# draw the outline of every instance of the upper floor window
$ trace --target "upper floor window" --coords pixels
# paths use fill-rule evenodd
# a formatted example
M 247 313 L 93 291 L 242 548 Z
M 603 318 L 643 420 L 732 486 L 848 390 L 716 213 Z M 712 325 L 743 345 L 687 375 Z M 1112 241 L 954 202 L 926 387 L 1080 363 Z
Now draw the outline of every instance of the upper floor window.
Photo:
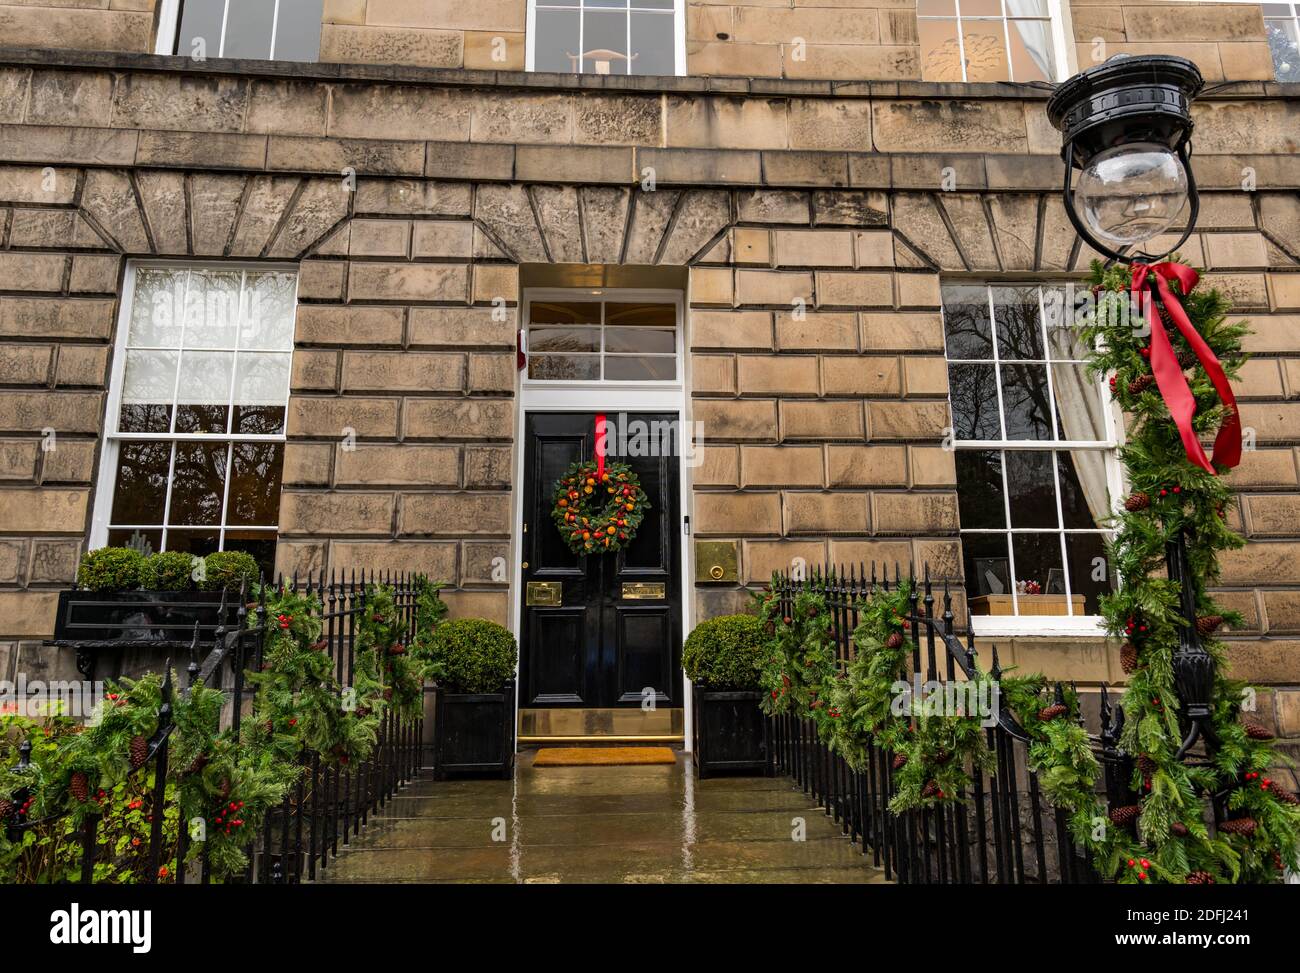
M 1095 626 L 1100 596 L 1111 589 L 1114 575 L 1107 558 L 1105 524 L 1120 489 L 1114 420 L 1099 380 L 1088 374 L 1068 288 L 1018 284 L 979 284 L 946 284 L 942 292 L 965 576 L 970 610 L 978 632 L 1015 626 L 1006 616 L 1035 616 L 1035 625 L 1046 626 L 1043 616 L 1074 617 L 1077 625 Z
M 917 8 L 923 79 L 929 81 L 954 82 L 1005 82 L 1056 81 L 1065 74 L 1059 59 L 1063 40 L 1057 36 L 1052 14 L 1056 0 L 918 0 Z
M 568 73 L 654 75 L 667 76 L 685 74 L 684 0 L 528 0 L 527 48 L 527 70 Z
M 1265 30 L 1273 60 L 1277 80 L 1283 82 L 1300 82 L 1300 3 L 1266 3 L 1261 5 L 1264 18 Z
M 156 53 L 173 54 L 197 58 L 215 57 L 314 62 L 319 59 L 324 0 L 162 0 Z
M 273 570 L 296 304 L 297 274 L 287 270 L 147 264 L 130 267 L 113 367 L 107 434 L 101 460 L 92 546 L 142 544 L 156 551 L 178 549 L 201 557 L 216 550 L 241 549 L 253 554 L 268 574 Z

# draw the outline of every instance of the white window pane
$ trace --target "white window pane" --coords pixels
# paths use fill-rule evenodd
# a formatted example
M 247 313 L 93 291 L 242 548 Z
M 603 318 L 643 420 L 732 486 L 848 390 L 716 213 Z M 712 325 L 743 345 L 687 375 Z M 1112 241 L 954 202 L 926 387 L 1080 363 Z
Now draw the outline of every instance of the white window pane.
M 595 352 L 600 350 L 601 331 L 596 328 L 567 328 L 547 327 L 545 328 L 533 328 L 529 330 L 528 347 L 530 352 L 545 353 Z
M 575 10 L 546 10 L 540 9 L 536 11 L 534 46 L 534 67 L 536 71 L 578 73 L 577 60 L 579 55 L 580 13 Z
M 639 357 L 607 356 L 605 360 L 605 379 L 615 381 L 673 381 L 676 377 L 676 359 L 671 357 Z
M 135 276 L 134 293 L 131 319 L 128 334 L 128 344 L 133 347 L 179 347 L 181 342 L 181 325 L 188 272 L 143 267 Z
M 185 351 L 182 356 L 177 401 L 184 404 L 223 405 L 229 402 L 231 377 L 235 355 L 229 352 Z
M 538 380 L 583 381 L 595 381 L 600 379 L 600 357 L 594 355 L 588 356 L 572 355 L 530 355 L 528 363 L 529 378 Z
M 228 0 L 228 8 L 226 16 L 225 39 L 222 56 L 229 58 L 247 58 L 266 59 L 270 57 L 272 29 L 275 12 L 275 0 Z
M 225 0 L 184 0 L 180 28 L 178 35 L 176 53 L 183 56 L 196 56 L 217 57 L 221 46 L 221 32 L 225 9 Z
M 234 403 L 238 405 L 269 405 L 282 406 L 287 399 L 290 371 L 291 355 L 287 353 L 242 353 L 238 354 L 235 375 Z
M 967 82 L 996 82 L 1009 80 L 1006 39 L 1004 23 L 1000 20 L 963 20 L 961 24 L 966 78 Z
M 185 348 L 234 348 L 242 275 L 238 272 L 195 272 L 191 277 L 186 300 L 186 310 L 184 344 Z
M 127 351 L 122 390 L 122 402 L 126 404 L 171 404 L 175 391 L 178 353 L 174 351 Z
M 1053 364 L 1052 369 L 1052 380 L 1059 428 L 1058 433 L 1059 438 L 1071 441 L 1099 441 L 1107 438 L 1104 404 L 1101 391 L 1095 377 L 1088 374 L 1086 366 L 1079 364 Z
M 626 33 L 628 28 L 627 14 L 623 12 L 607 11 L 584 11 L 583 58 L 582 71 L 586 73 L 607 74 L 628 74 L 627 39 Z
M 1054 74 L 1049 20 L 1031 20 L 1013 19 L 1008 22 L 1008 36 L 1010 44 L 1012 80 L 1019 82 L 1040 81 L 1050 81 Z
M 630 66 L 630 74 L 671 76 L 676 74 L 674 17 L 666 14 L 632 12 L 631 19 L 632 54 L 636 55 Z
M 292 348 L 295 318 L 296 275 L 287 273 L 251 274 L 247 276 L 243 314 L 241 318 L 239 349 L 277 350 L 284 351 Z
M 1050 17 L 1050 12 L 1047 0 L 1006 0 L 1006 15 L 1013 18 L 1026 17 L 1036 17 L 1045 19 Z M 966 0 L 962 0 L 963 13 L 965 13 Z
M 323 16 L 323 0 L 279 0 L 279 8 L 276 26 L 273 56 L 276 60 L 314 62 L 318 60 Z

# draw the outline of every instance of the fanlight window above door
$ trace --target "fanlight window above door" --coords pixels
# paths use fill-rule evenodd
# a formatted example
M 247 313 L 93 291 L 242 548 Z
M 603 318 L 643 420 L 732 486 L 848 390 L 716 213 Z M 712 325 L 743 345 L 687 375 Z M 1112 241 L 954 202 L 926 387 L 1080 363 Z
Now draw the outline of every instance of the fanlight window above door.
M 679 353 L 676 304 L 671 303 L 614 298 L 610 299 L 537 299 L 529 302 L 526 338 L 527 376 L 529 381 L 554 382 L 592 382 L 671 383 L 679 381 Z

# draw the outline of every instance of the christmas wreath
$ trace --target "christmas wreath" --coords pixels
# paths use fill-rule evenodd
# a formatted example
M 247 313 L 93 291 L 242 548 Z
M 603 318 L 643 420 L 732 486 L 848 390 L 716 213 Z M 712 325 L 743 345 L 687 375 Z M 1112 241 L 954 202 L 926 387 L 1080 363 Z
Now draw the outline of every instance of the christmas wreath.
M 650 504 L 636 474 L 624 463 L 605 463 L 602 471 L 596 461 L 574 462 L 556 483 L 553 492 L 552 518 L 571 550 L 578 554 L 597 554 L 619 550 L 632 540 Z

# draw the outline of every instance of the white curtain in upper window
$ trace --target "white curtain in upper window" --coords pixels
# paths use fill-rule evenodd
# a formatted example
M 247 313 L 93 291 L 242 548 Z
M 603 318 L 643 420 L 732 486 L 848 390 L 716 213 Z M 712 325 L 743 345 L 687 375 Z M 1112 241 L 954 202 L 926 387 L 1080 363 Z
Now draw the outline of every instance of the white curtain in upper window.
M 1055 67 L 1051 62 L 1050 20 L 1029 20 L 1017 19 L 1012 21 L 1029 54 L 1046 78 L 1051 79 L 1056 77 Z M 1009 18 L 1038 17 L 1043 16 L 1043 0 L 1006 0 L 1006 11 Z

